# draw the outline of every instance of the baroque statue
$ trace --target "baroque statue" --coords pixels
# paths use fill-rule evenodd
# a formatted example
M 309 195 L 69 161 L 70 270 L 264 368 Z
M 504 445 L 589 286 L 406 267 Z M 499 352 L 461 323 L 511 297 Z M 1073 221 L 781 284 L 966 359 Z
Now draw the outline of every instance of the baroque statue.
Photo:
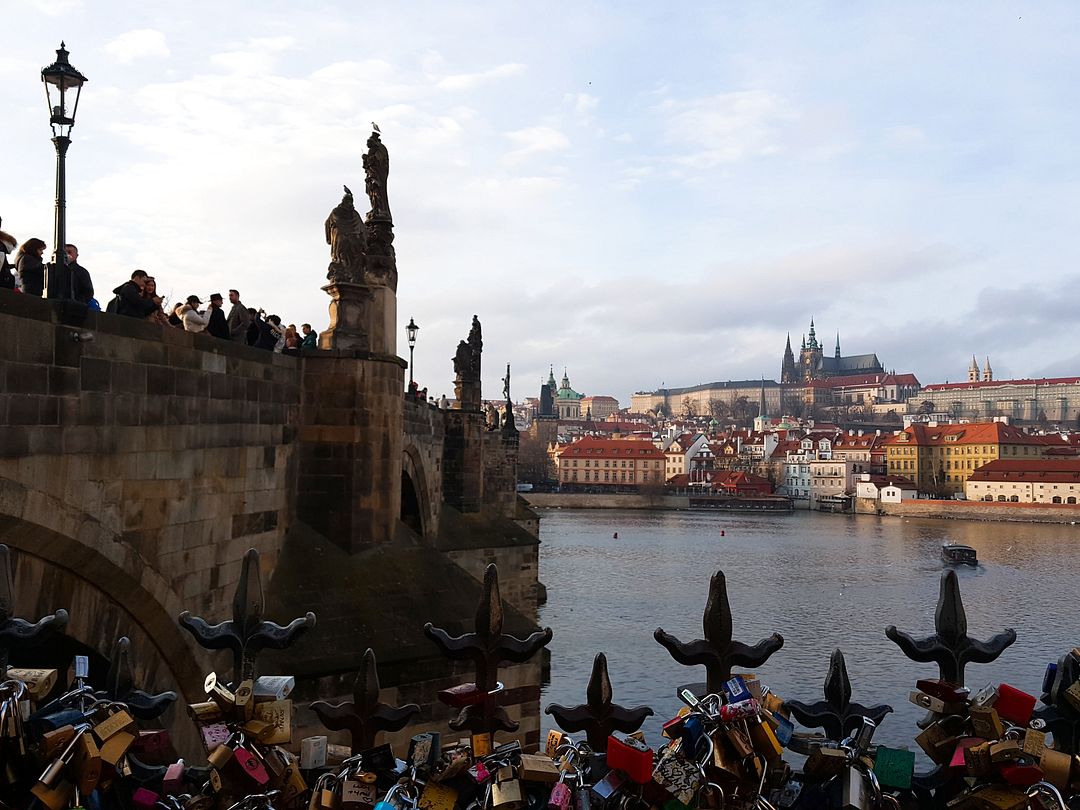
M 328 271 L 327 278 L 332 281 L 339 282 L 363 283 L 367 249 L 366 230 L 362 219 L 355 208 L 352 192 L 345 185 L 342 201 L 332 210 L 325 223 L 326 242 L 330 247 L 331 261 Z
M 389 171 L 389 156 L 386 148 L 381 141 L 379 132 L 375 128 L 367 141 L 368 151 L 363 157 L 363 164 L 366 180 L 366 191 L 372 207 L 367 216 L 367 221 L 380 220 L 390 220 L 391 216 L 387 193 L 387 182 Z

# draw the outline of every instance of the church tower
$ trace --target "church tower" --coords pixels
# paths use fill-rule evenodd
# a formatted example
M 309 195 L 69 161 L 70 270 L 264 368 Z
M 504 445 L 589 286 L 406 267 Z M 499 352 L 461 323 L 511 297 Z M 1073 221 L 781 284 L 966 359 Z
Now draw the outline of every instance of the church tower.
M 804 382 L 819 378 L 822 366 L 823 349 L 816 336 L 816 328 L 813 320 L 811 318 L 808 338 L 804 338 L 799 363 L 799 381 Z
M 968 378 L 969 382 L 979 382 L 980 370 L 978 364 L 974 355 L 973 355 L 971 363 L 968 370 Z
M 841 352 L 839 335 L 838 331 L 836 337 L 835 351 L 834 355 L 837 360 L 841 360 Z
M 795 383 L 797 379 L 796 375 L 797 371 L 791 346 L 790 333 L 788 333 L 782 364 L 781 382 L 785 384 Z
M 993 381 L 993 372 L 987 356 L 985 366 L 983 372 L 983 381 L 986 382 Z

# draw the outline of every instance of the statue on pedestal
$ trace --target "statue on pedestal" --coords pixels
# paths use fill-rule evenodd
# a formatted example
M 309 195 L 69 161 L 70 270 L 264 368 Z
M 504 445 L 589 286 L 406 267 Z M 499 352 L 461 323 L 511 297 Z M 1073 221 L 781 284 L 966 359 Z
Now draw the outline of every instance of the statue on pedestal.
M 363 221 L 354 206 L 353 196 L 349 188 L 345 186 L 342 201 L 331 212 L 325 223 L 326 242 L 330 246 L 331 262 L 328 269 L 327 278 L 333 282 L 364 283 L 364 275 L 367 248 L 366 231 Z
M 366 177 L 366 191 L 372 207 L 366 216 L 369 223 L 375 220 L 391 220 L 391 216 L 387 193 L 387 182 L 389 170 L 389 157 L 387 149 L 383 144 L 377 127 L 373 124 L 373 131 L 367 141 L 368 151 L 363 157 L 363 165 Z

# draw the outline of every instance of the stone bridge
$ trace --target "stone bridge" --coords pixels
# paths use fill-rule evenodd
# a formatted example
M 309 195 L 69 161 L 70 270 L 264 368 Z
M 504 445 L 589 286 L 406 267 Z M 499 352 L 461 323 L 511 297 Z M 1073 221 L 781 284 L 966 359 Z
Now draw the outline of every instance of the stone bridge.
M 377 345 L 288 356 L 0 289 L 0 541 L 15 549 L 19 615 L 36 617 L 63 607 L 72 615 L 63 644 L 22 661 L 66 670 L 74 651 L 92 654 L 92 678 L 104 674 L 105 657 L 118 635 L 131 637 L 138 681 L 147 688 L 176 690 L 187 701 L 201 700 L 203 675 L 226 662 L 226 654 L 201 651 L 175 621 L 183 609 L 217 622 L 229 617 L 243 554 L 249 547 L 260 550 L 269 617 L 282 622 L 313 609 L 318 625 L 290 653 L 262 663 L 261 670 L 296 674 L 298 702 L 347 694 L 364 648 L 371 646 L 379 657 L 385 700 L 422 703 L 422 724 L 442 725 L 447 715 L 432 699 L 434 691 L 470 675 L 441 660 L 420 630 L 427 619 L 455 631 L 470 625 L 485 563 L 499 563 L 511 632 L 535 625 L 537 564 L 536 518 L 514 494 L 517 435 L 487 430 L 479 406 L 479 382 L 460 410 L 442 410 L 403 394 L 404 369 L 389 325 Z M 522 738 L 534 743 L 538 736 L 539 661 L 505 672 L 510 715 L 522 720 Z M 392 301 L 379 317 L 393 326 Z M 170 722 L 186 725 L 182 709 Z

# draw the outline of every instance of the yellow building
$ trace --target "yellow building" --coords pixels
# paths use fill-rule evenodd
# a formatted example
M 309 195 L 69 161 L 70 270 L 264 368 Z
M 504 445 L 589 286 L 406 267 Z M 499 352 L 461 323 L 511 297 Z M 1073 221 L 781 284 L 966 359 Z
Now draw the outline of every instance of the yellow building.
M 559 446 L 555 451 L 555 462 L 561 487 L 573 489 L 576 485 L 592 487 L 616 487 L 639 486 L 643 484 L 663 485 L 664 479 L 664 453 L 650 442 L 641 440 L 589 438 L 581 439 L 569 445 Z
M 904 476 L 914 481 L 920 491 L 947 494 L 964 492 L 964 484 L 976 469 L 996 459 L 1042 458 L 1048 446 L 1041 437 L 1031 436 L 1012 426 L 999 422 L 939 425 L 914 424 L 902 432 L 889 438 L 886 443 L 888 474 Z

